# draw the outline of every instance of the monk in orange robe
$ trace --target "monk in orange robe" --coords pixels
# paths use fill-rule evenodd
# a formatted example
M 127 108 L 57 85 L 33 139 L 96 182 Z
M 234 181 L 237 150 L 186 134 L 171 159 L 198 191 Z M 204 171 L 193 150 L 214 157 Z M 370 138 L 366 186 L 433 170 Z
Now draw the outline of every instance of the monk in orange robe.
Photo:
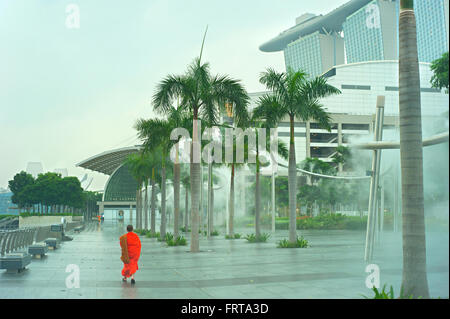
M 135 282 L 134 275 L 138 268 L 138 261 L 140 257 L 141 249 L 141 243 L 138 235 L 133 232 L 133 226 L 128 224 L 127 229 L 127 233 L 120 237 L 120 244 L 122 252 L 121 259 L 124 264 L 124 268 L 122 270 L 123 281 L 126 282 L 128 277 L 131 277 L 131 283 L 134 284 Z

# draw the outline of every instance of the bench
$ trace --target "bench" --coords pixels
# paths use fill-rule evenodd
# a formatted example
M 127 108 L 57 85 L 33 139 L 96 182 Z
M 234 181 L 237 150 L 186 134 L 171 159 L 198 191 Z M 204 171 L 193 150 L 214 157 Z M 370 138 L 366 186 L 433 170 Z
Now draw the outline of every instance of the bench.
M 77 226 L 79 227 L 75 227 L 74 230 L 75 233 L 79 233 L 85 228 L 82 226 Z
M 8 274 L 9 273 L 19 273 L 24 270 L 27 265 L 31 263 L 31 255 L 25 252 L 19 252 L 17 253 L 9 253 L 4 256 L 0 257 L 0 269 L 6 269 Z
M 57 249 L 59 242 L 60 242 L 59 239 L 55 238 L 49 238 L 44 241 L 45 243 L 48 247 L 48 248 L 52 250 Z
M 39 259 L 43 257 L 48 252 L 49 248 L 47 245 L 48 244 L 35 244 L 28 247 L 28 253 L 34 257 Z

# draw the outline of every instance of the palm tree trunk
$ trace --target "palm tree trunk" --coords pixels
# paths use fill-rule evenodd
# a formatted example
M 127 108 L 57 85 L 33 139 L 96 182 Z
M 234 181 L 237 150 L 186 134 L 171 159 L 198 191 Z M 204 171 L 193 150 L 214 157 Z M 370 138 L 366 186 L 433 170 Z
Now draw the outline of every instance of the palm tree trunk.
M 193 134 L 191 146 L 191 164 L 190 169 L 191 187 L 191 233 L 190 252 L 199 252 L 199 211 L 200 181 L 200 168 L 201 170 L 200 161 L 200 157 L 199 155 L 200 151 L 198 131 L 197 118 L 197 112 L 194 108 L 194 113 Z M 194 152 L 196 152 L 196 156 L 194 156 Z
M 211 207 L 210 222 L 211 232 L 214 232 L 214 188 L 214 184 L 212 184 L 211 193 Z
M 189 222 L 189 200 L 188 196 L 189 194 L 188 189 L 189 188 L 185 187 L 185 217 L 184 215 L 185 221 L 184 219 L 185 225 L 185 232 L 188 232 Z
M 146 180 L 145 188 L 144 205 L 144 229 L 147 230 L 148 230 L 148 184 Z
M 161 170 L 161 217 L 160 234 L 161 238 L 165 238 L 166 232 L 166 181 L 165 170 L 165 166 L 163 166 Z
M 173 178 L 174 200 L 174 238 L 177 238 L 179 235 L 179 217 L 180 195 L 180 165 L 178 159 L 179 154 L 178 153 L 178 149 L 179 147 L 177 142 L 176 147 L 176 158 L 173 169 L 174 178 Z
M 419 66 L 418 61 L 416 31 L 416 24 L 412 1 L 406 1 L 402 0 L 399 21 L 399 104 L 401 175 L 402 181 L 403 265 L 402 289 L 405 295 L 412 295 L 416 297 L 429 298 L 426 268 L 426 248 L 424 212 L 423 175 L 423 162 L 421 116 Z
M 230 190 L 229 207 L 229 231 L 228 235 L 230 236 L 234 236 L 234 227 L 233 223 L 234 217 L 234 178 L 235 170 L 234 163 L 232 163 L 231 170 Z
M 208 163 L 208 193 L 207 222 L 207 238 L 210 239 L 211 233 L 212 232 L 211 225 L 211 217 L 212 211 L 211 207 L 212 203 L 212 163 Z
M 255 194 L 255 233 L 256 237 L 260 237 L 260 178 L 259 157 L 259 152 L 257 149 L 256 160 L 256 173 Z
M 155 180 L 155 176 L 154 167 L 152 170 L 152 182 L 151 180 L 152 185 L 151 204 L 151 231 L 152 235 L 155 235 L 156 234 L 155 227 L 155 205 L 156 197 Z
M 290 145 L 289 152 L 288 175 L 289 204 L 289 240 L 291 243 L 295 243 L 297 239 L 296 228 L 296 202 L 297 184 L 296 161 L 295 151 L 294 128 L 294 118 L 292 115 L 290 118 Z

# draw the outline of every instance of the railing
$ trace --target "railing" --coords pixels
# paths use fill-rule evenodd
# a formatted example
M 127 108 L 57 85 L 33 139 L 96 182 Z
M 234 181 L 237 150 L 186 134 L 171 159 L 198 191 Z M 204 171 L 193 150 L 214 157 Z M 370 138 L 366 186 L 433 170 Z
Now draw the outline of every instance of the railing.
M 8 230 L 4 231 L 0 230 L 0 255 L 2 256 L 8 253 L 13 252 L 19 249 L 24 248 L 36 242 L 41 242 L 48 238 L 52 237 L 51 226 L 42 226 L 40 227 L 34 227 L 12 230 Z M 78 226 L 82 224 L 81 222 L 67 224 L 65 230 L 69 231 Z

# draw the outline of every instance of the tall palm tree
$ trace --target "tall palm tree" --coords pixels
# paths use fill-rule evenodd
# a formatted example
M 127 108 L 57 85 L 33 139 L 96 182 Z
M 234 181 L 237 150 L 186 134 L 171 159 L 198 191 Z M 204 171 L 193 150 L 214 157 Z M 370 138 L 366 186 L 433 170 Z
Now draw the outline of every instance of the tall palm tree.
M 238 163 L 235 161 L 237 154 L 236 156 L 237 151 L 236 146 L 237 148 L 236 136 L 233 136 L 233 161 L 227 165 L 230 167 L 230 187 L 228 209 L 228 235 L 233 238 L 234 234 L 234 222 L 235 200 L 235 174 L 237 170 L 243 167 L 246 163 Z M 244 162 L 248 157 L 248 139 L 244 141 Z
M 181 102 L 180 108 L 186 109 L 193 113 L 193 131 L 191 147 L 191 224 L 192 232 L 191 230 L 190 252 L 199 252 L 199 239 L 198 235 L 199 223 L 200 166 L 200 155 L 199 138 L 197 122 L 199 115 L 207 116 L 213 123 L 217 123 L 220 109 L 224 109 L 227 102 L 232 104 L 237 117 L 240 121 L 243 115 L 245 117 L 248 100 L 248 96 L 243 87 L 237 80 L 232 79 L 227 76 L 211 76 L 208 63 L 201 63 L 201 56 L 190 65 L 186 74 L 178 76 L 174 75 L 168 75 L 159 85 L 153 100 L 154 109 L 166 112 L 171 107 L 173 100 L 179 98 Z
M 147 154 L 140 152 L 141 153 L 133 154 L 129 155 L 125 161 L 125 165 L 127 165 L 131 174 L 137 182 L 136 199 L 136 228 L 141 229 L 142 227 L 142 187 L 148 173 L 149 167 L 149 157 Z
M 320 103 L 320 99 L 333 94 L 340 94 L 339 90 L 331 85 L 327 84 L 326 78 L 318 77 L 311 79 L 302 71 L 294 71 L 290 69 L 286 72 L 281 73 L 269 68 L 260 76 L 260 82 L 266 86 L 272 93 L 266 94 L 260 98 L 257 108 L 253 111 L 256 117 L 264 118 L 270 127 L 275 127 L 283 118 L 288 117 L 290 122 L 290 132 L 288 174 L 289 202 L 289 241 L 294 244 L 297 240 L 296 227 L 296 205 L 297 183 L 294 129 L 294 124 L 296 119 L 303 121 L 313 120 L 318 121 L 323 128 L 330 130 L 330 118 Z
M 190 177 L 188 173 L 184 170 L 181 173 L 181 180 L 180 178 L 181 184 L 182 184 L 185 191 L 185 201 L 184 220 L 184 225 L 186 233 L 188 231 L 189 223 L 189 199 L 188 195 L 190 190 Z
M 176 143 L 170 139 L 170 136 L 172 129 L 176 128 L 175 123 L 168 120 L 156 119 L 148 119 L 150 120 L 139 119 L 134 127 L 138 130 L 138 136 L 143 140 L 144 152 L 155 152 L 155 149 L 159 150 L 160 158 L 159 164 L 160 164 L 161 181 L 160 185 L 161 193 L 161 223 L 160 232 L 161 238 L 164 238 L 166 233 L 166 168 L 169 163 L 169 154 L 171 147 Z
M 402 287 L 405 294 L 416 297 L 429 298 L 429 293 L 426 269 L 426 248 L 424 210 L 423 176 L 422 130 L 421 123 L 420 84 L 416 31 L 416 23 L 413 5 L 414 1 L 410 0 L 400 0 L 399 29 L 399 109 L 400 131 L 400 147 L 402 190 L 402 204 L 403 270 Z

